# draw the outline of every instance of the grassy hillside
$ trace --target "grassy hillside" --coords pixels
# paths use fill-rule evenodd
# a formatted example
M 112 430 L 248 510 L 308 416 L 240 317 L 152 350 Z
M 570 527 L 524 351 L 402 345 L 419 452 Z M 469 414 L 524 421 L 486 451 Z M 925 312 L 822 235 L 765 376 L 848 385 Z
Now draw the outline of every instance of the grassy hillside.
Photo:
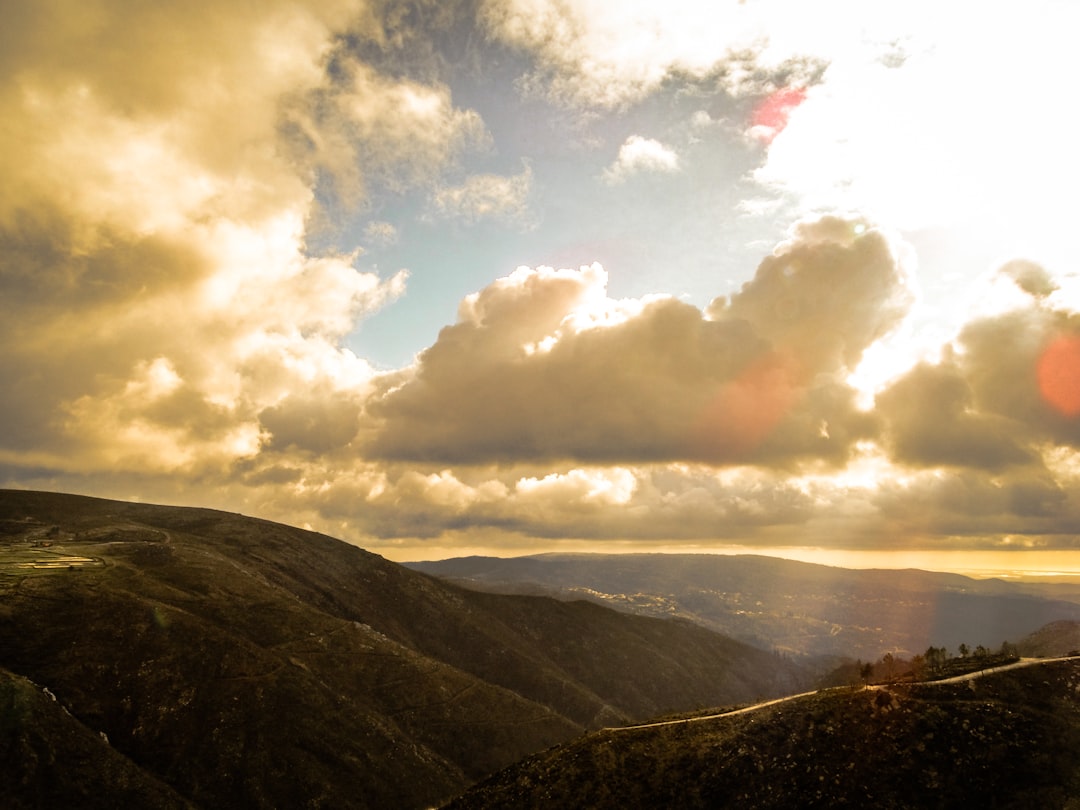
M 67 759 L 67 740 L 45 730 L 32 742 L 39 755 L 7 762 L 11 801 L 28 806 L 57 806 L 40 800 L 37 785 L 53 780 L 53 791 L 69 790 L 70 806 L 81 806 L 88 773 L 121 760 L 142 777 L 116 778 L 167 798 L 142 800 L 133 792 L 127 806 L 157 807 L 185 801 L 204 807 L 424 807 L 448 798 L 481 777 L 532 753 L 606 723 L 791 691 L 806 681 L 803 672 L 786 661 L 689 624 L 625 616 L 590 604 L 474 593 L 414 572 L 330 537 L 224 512 L 144 505 L 44 493 L 0 491 L 0 666 L 38 703 L 80 730 L 82 770 L 55 766 Z M 24 746 L 33 728 L 15 708 L 4 707 L 2 746 Z
M 601 731 L 530 758 L 478 786 L 447 806 L 453 810 L 484 810 L 498 808 L 717 808 L 867 807 L 884 808 L 1066 808 L 1080 804 L 1080 662 L 1070 661 L 996 673 L 958 684 L 924 684 L 873 690 L 829 690 L 740 715 L 652 728 Z

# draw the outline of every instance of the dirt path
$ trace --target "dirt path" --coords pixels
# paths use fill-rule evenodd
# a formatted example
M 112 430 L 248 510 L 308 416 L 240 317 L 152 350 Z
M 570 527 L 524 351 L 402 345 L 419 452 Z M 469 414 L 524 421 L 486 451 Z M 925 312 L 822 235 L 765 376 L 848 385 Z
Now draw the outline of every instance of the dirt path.
M 608 727 L 602 730 L 609 732 L 618 732 L 678 725 L 706 721 L 758 711 L 782 703 L 813 695 L 826 690 L 813 690 L 767 701 L 736 709 L 702 716 L 619 727 Z M 1008 670 L 1069 660 L 1080 660 L 1074 656 L 1054 658 L 1024 658 L 1014 663 L 977 671 L 942 680 L 921 682 L 921 685 L 932 686 L 958 683 L 972 680 L 990 674 Z M 886 689 L 889 684 L 874 684 L 869 686 L 870 689 Z

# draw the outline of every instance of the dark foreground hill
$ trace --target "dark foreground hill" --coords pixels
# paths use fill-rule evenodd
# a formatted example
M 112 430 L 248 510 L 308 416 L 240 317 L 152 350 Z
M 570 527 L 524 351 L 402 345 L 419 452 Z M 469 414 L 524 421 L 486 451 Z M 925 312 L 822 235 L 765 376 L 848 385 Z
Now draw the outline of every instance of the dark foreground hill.
M 506 593 L 544 593 L 562 598 L 587 599 L 640 615 L 684 617 L 722 634 L 795 655 L 839 655 L 873 660 L 887 650 L 909 657 L 934 645 L 955 649 L 962 643 L 996 650 L 1003 642 L 1016 640 L 1055 620 L 1080 620 L 1076 588 L 976 579 L 954 574 L 911 570 L 854 570 L 753 555 L 667 554 L 546 554 L 506 559 L 475 557 L 407 564 L 412 567 L 473 588 Z
M 866 690 L 828 690 L 743 714 L 659 727 L 601 731 L 530 758 L 470 790 L 448 806 L 453 810 L 495 810 L 499 808 L 621 809 L 632 807 L 667 808 L 887 808 L 1004 808 L 1052 810 L 1080 805 L 1080 661 L 1066 661 L 995 673 L 966 682 L 897 686 Z
M 478 779 L 527 755 L 600 726 L 651 715 L 798 691 L 807 676 L 791 663 L 685 622 L 630 617 L 592 604 L 476 593 L 441 582 L 329 537 L 225 512 L 134 504 L 46 493 L 0 491 L 0 766 L 4 807 L 424 807 L 445 800 Z

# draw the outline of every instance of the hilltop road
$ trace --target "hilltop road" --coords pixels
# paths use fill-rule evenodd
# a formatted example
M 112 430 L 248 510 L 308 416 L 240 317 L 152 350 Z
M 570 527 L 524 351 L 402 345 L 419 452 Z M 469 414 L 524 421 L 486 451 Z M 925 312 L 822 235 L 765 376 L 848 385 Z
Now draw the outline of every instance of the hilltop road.
M 718 713 L 688 718 L 655 722 L 621 727 L 608 727 L 602 730 L 609 732 L 628 731 L 700 722 L 758 711 L 771 706 L 816 694 L 821 690 L 813 690 L 767 701 L 736 709 Z M 1063 661 L 1080 660 L 1075 655 L 1055 658 L 1024 658 L 1014 663 L 985 669 L 941 680 L 920 682 L 923 685 L 932 686 L 958 683 L 973 680 L 983 676 L 1008 670 Z M 875 684 L 868 687 L 872 689 L 886 688 L 888 684 Z

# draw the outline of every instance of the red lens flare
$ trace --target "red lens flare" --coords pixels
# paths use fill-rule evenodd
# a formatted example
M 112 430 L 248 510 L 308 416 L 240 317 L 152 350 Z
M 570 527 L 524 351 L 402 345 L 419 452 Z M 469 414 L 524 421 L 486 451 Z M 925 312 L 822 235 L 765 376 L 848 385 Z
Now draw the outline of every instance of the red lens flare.
M 1040 356 L 1037 366 L 1037 374 L 1039 389 L 1044 401 L 1060 413 L 1068 417 L 1080 416 L 1080 336 L 1063 336 L 1050 343 Z
M 771 142 L 787 125 L 790 113 L 806 99 L 807 93 L 806 88 L 796 87 L 787 87 L 775 91 L 760 103 L 754 110 L 751 117 L 751 123 L 755 134 L 767 143 Z

